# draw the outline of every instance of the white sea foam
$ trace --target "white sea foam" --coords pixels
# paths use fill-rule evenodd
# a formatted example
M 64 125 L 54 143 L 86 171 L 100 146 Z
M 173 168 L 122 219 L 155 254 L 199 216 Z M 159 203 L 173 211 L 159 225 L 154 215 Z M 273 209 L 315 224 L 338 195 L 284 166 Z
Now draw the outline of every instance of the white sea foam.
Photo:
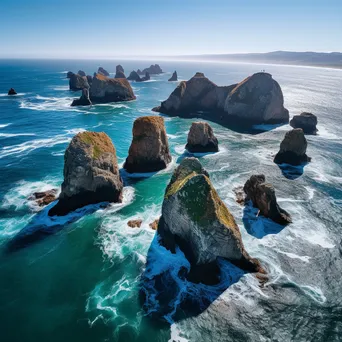
M 3 138 L 7 138 L 21 136 L 34 136 L 37 134 L 31 133 L 0 133 L 0 138 L 3 137 Z
M 17 97 L 23 96 L 28 94 L 30 93 L 18 93 L 14 95 L 9 95 L 6 93 L 0 93 L 0 97 L 16 98 Z
M 171 336 L 168 342 L 189 342 L 189 340 L 181 336 L 181 332 L 176 323 L 173 323 L 170 327 Z
M 69 86 L 56 86 L 52 88 L 54 89 L 52 90 L 59 91 L 67 91 L 69 90 Z
M 12 124 L 10 123 L 6 124 L 0 124 L 0 129 L 3 128 L 7 127 L 8 126 Z

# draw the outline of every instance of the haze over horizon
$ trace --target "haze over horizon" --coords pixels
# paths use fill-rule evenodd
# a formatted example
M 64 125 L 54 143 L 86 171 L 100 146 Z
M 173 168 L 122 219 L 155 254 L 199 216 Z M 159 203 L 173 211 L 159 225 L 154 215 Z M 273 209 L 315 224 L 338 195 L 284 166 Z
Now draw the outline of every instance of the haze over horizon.
M 19 0 L 2 4 L 3 15 L 0 25 L 1 58 L 104 58 L 146 56 L 160 56 L 270 52 L 279 50 L 296 51 L 335 52 L 342 51 L 342 2 L 337 0 L 320 1 L 312 0 L 294 1 L 246 0 L 243 4 L 228 0 L 217 0 L 209 1 L 197 0 L 165 2 L 152 0 L 145 1 L 143 5 L 137 0 L 127 2 L 120 0 L 115 2 L 107 0 L 100 2 L 75 0 L 71 2 L 66 0 L 48 2 L 40 0 Z

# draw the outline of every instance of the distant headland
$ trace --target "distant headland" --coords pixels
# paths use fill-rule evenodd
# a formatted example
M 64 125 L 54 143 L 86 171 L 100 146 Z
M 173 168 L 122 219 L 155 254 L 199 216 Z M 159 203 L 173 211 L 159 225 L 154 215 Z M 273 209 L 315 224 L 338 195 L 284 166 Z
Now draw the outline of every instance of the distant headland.
M 281 64 L 305 66 L 326 67 L 331 68 L 342 69 L 342 52 L 336 52 L 327 53 L 323 52 L 302 52 L 280 51 L 272 51 L 274 52 L 260 53 L 252 53 L 230 54 L 214 54 L 192 55 L 187 55 L 171 57 L 171 59 L 192 60 L 201 60 L 225 62 L 237 62 L 254 63 L 277 64 Z

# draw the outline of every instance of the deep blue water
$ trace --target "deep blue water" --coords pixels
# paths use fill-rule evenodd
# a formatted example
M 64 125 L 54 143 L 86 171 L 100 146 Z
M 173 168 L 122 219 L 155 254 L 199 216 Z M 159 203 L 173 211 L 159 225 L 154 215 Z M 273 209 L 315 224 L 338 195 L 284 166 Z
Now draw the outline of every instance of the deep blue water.
M 341 298 L 342 242 L 342 70 L 317 68 L 242 64 L 159 62 L 166 73 L 152 78 L 150 82 L 132 84 L 137 101 L 80 108 L 70 107 L 71 100 L 80 94 L 68 91 L 67 71 L 83 70 L 90 75 L 101 66 L 113 73 L 118 62 L 123 65 L 127 75 L 131 70 L 148 66 L 150 61 L 18 61 L 0 60 L 0 67 L 0 321 L 1 341 L 212 341 L 342 341 L 342 302 Z M 317 114 L 319 135 L 308 137 L 308 154 L 313 161 L 304 167 L 303 174 L 292 179 L 286 178 L 280 168 L 272 162 L 283 136 L 290 126 L 260 126 L 261 134 L 240 133 L 213 123 L 212 127 L 220 142 L 220 153 L 199 157 L 210 174 L 214 186 L 238 222 L 246 249 L 263 263 L 269 272 L 269 282 L 262 289 L 253 275 L 248 274 L 235 279 L 232 272 L 231 284 L 205 311 L 172 324 L 161 324 L 145 317 L 139 299 L 139 281 L 145 269 L 147 254 L 155 233 L 148 224 L 160 215 L 164 191 L 173 170 L 183 155 L 188 130 L 193 120 L 164 117 L 173 161 L 169 168 L 152 176 L 143 178 L 125 178 L 124 203 L 97 210 L 96 206 L 56 221 L 48 218 L 46 209 L 39 212 L 27 198 L 34 192 L 61 185 L 64 152 L 71 138 L 81 130 L 104 131 L 110 136 L 116 148 L 120 165 L 124 162 L 129 148 L 133 121 L 141 115 L 157 115 L 150 110 L 167 97 L 177 84 L 166 81 L 176 69 L 180 79 L 187 80 L 199 70 L 219 85 L 233 84 L 264 68 L 280 83 L 290 116 L 306 111 Z M 262 218 L 252 219 L 254 214 L 235 203 L 233 189 L 242 184 L 254 172 L 262 172 L 275 187 L 278 200 L 282 207 L 292 214 L 294 223 L 281 230 Z M 34 229 L 47 226 L 55 233 L 15 253 L 4 253 L 6 244 L 23 229 Z M 167 254 L 158 256 L 161 265 L 182 263 L 181 256 L 172 257 Z M 206 296 L 216 292 L 215 287 L 192 287 L 188 290 Z M 128 228 L 127 220 L 138 217 L 143 219 L 142 229 Z M 12 97 L 6 96 L 9 87 L 15 88 L 19 95 Z

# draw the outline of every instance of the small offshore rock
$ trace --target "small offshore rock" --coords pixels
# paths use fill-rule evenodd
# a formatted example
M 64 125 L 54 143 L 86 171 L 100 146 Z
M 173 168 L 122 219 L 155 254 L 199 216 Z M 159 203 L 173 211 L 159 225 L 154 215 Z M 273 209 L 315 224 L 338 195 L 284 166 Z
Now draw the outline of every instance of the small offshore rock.
M 8 95 L 17 95 L 17 92 L 12 88 L 10 88 L 8 92 Z
M 87 88 L 85 88 L 82 90 L 82 94 L 80 98 L 78 99 L 73 100 L 71 106 L 87 106 L 92 105 L 92 103 L 89 97 L 89 89 Z
M 127 223 L 128 226 L 132 228 L 140 228 L 142 223 L 142 219 L 137 219 L 133 220 L 129 220 Z
M 195 153 L 197 152 L 201 153 L 210 152 L 218 152 L 218 141 L 214 134 L 211 126 L 206 122 L 193 122 L 189 131 L 187 140 L 186 149 L 190 152 Z
M 293 128 L 300 128 L 303 130 L 304 134 L 310 134 L 315 135 L 318 131 L 316 126 L 318 121 L 316 116 L 315 115 L 311 113 L 304 112 L 299 115 L 296 115 L 291 119 L 290 124 Z
M 127 80 L 138 82 L 141 82 L 142 80 L 136 71 L 133 70 L 127 78 Z
M 35 192 L 30 198 L 30 199 L 35 201 L 40 207 L 45 206 L 51 203 L 57 199 L 57 191 L 59 190 L 54 188 L 49 190 L 41 192 Z
M 170 79 L 167 80 L 169 81 L 178 81 L 178 76 L 176 71 L 174 71 Z
M 159 219 L 158 217 L 157 219 L 153 221 L 153 222 L 149 224 L 149 227 L 154 230 L 157 230 L 158 229 Z

